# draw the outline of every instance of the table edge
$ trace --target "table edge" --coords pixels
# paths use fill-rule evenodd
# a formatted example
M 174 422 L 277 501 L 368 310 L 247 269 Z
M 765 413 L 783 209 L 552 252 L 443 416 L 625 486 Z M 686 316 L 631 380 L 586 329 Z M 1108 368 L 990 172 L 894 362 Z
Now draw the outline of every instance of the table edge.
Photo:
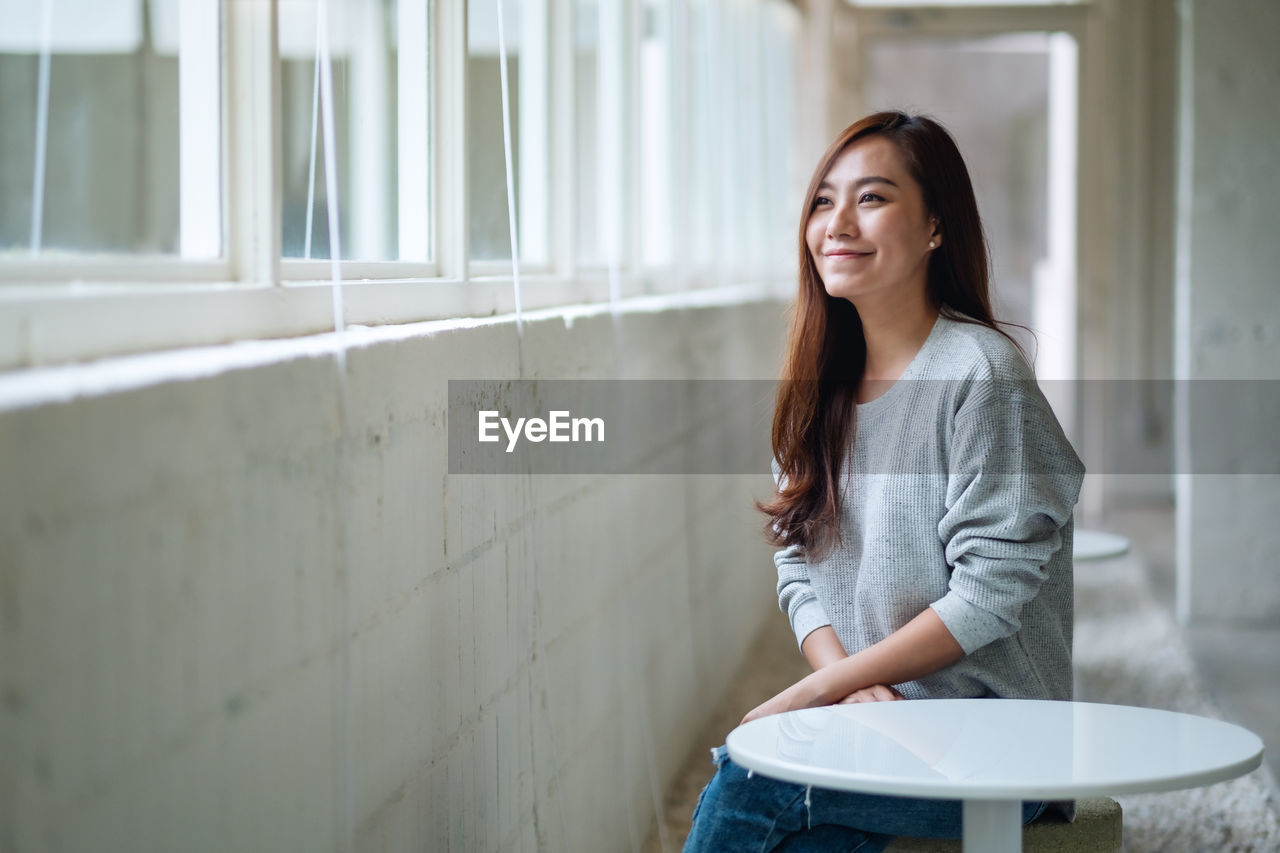
M 1205 771 L 1168 778 L 1150 779 L 1122 779 L 1101 784 L 1017 785 L 992 784 L 972 786 L 961 792 L 949 783 L 939 785 L 937 780 L 898 780 L 886 777 L 867 776 L 851 778 L 825 768 L 796 768 L 782 761 L 757 763 L 745 760 L 734 742 L 738 726 L 725 737 L 729 759 L 753 773 L 795 784 L 843 791 L 901 796 L 958 800 L 1059 799 L 1143 793 L 1159 793 L 1207 786 L 1243 776 L 1261 766 L 1266 745 L 1256 733 L 1230 721 L 1178 711 L 1104 703 L 1070 702 L 1076 705 L 1104 705 L 1194 717 L 1240 729 L 1250 735 L 1257 743 L 1256 751 L 1240 759 Z M 912 700 L 917 702 L 996 701 L 1044 702 L 1053 700 L 1018 700 L 950 699 L 946 700 Z
M 1208 786 L 1243 776 L 1261 766 L 1263 751 L 1241 761 L 1199 776 L 1160 780 L 1133 779 L 1104 784 L 1006 786 L 1002 785 L 979 785 L 960 791 L 953 787 L 937 787 L 876 777 L 849 778 L 820 772 L 807 774 L 804 778 L 790 772 L 786 765 L 752 767 L 742 761 L 732 745 L 728 745 L 729 758 L 753 774 L 799 785 L 848 792 L 949 800 L 982 800 L 1075 799 L 1083 797 L 1166 792 Z

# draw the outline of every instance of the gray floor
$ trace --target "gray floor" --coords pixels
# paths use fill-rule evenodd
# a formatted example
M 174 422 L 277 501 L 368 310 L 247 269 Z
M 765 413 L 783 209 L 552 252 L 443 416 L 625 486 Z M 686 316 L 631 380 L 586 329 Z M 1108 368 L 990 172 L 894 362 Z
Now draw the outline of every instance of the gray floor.
M 1280 778 L 1280 629 L 1195 628 L 1189 631 L 1192 655 L 1203 684 L 1230 719 L 1256 732 L 1266 744 L 1265 758 L 1274 778 Z M 1280 801 L 1280 787 L 1273 792 Z
M 1197 676 L 1203 686 L 1228 719 L 1256 732 L 1266 744 L 1265 760 L 1271 770 L 1272 781 L 1280 777 L 1280 625 L 1265 627 L 1191 627 L 1186 633 Z M 1163 605 L 1173 612 L 1175 595 L 1174 512 L 1171 505 L 1133 507 L 1111 512 L 1093 525 L 1128 536 L 1144 556 L 1152 588 Z M 1280 800 L 1280 789 L 1273 794 Z

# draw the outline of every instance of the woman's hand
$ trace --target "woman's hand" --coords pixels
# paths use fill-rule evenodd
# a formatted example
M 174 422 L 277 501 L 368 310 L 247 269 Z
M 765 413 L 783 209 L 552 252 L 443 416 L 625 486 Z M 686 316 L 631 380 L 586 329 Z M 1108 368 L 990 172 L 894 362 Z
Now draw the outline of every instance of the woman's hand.
M 904 700 L 904 696 L 891 685 L 876 684 L 853 692 L 841 700 L 839 704 Z
M 751 711 L 742 719 L 744 723 L 760 717 L 792 710 L 835 704 L 844 701 L 885 701 L 903 698 L 887 685 L 907 682 L 935 672 L 964 658 L 965 652 L 932 608 L 925 608 L 919 615 L 884 639 L 854 654 L 824 666 Z
M 831 704 L 848 704 L 855 703 L 904 700 L 903 695 L 893 687 L 889 685 L 878 684 L 859 689 L 847 695 L 837 703 L 830 701 L 819 682 L 818 673 L 814 673 L 791 686 L 749 712 L 742 720 L 740 724 L 762 717 L 789 711 Z

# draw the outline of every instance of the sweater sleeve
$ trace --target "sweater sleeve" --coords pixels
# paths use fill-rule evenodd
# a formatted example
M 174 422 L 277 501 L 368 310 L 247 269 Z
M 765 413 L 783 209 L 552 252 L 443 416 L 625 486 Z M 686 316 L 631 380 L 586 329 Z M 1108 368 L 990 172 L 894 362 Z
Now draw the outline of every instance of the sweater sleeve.
M 807 562 L 803 549 L 798 545 L 791 545 L 776 552 L 774 558 L 778 574 L 778 592 L 780 609 L 787 614 L 799 645 L 803 647 L 803 641 L 812 631 L 831 623 L 809 580 Z
M 1019 630 L 1022 607 L 1035 596 L 1046 576 L 1046 565 L 1063 544 L 1062 530 L 1071 518 L 1085 470 L 1032 379 L 1007 382 L 981 381 L 965 400 L 955 416 L 951 439 L 945 513 L 937 526 L 950 572 L 947 593 L 931 606 L 967 654 Z
M 791 545 L 777 551 L 773 557 L 778 576 L 777 589 L 780 610 L 788 616 L 799 646 L 803 646 L 804 639 L 814 630 L 832 624 L 810 582 L 806 555 L 801 545 Z M 770 466 L 776 483 L 781 489 L 781 471 L 775 459 Z

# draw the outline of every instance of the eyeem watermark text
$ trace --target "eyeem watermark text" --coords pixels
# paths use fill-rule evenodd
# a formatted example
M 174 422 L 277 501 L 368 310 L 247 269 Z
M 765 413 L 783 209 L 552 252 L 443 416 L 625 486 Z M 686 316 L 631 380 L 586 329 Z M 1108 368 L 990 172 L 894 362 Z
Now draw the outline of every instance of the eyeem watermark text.
M 495 410 L 483 410 L 478 412 L 478 442 L 499 442 L 501 437 L 498 433 L 499 425 L 507 437 L 506 453 L 512 453 L 523 432 L 524 439 L 537 444 L 543 441 L 558 442 L 604 442 L 604 419 L 598 418 L 572 417 L 568 410 L 553 410 L 548 413 L 548 419 L 536 418 L 517 418 L 514 424 Z

